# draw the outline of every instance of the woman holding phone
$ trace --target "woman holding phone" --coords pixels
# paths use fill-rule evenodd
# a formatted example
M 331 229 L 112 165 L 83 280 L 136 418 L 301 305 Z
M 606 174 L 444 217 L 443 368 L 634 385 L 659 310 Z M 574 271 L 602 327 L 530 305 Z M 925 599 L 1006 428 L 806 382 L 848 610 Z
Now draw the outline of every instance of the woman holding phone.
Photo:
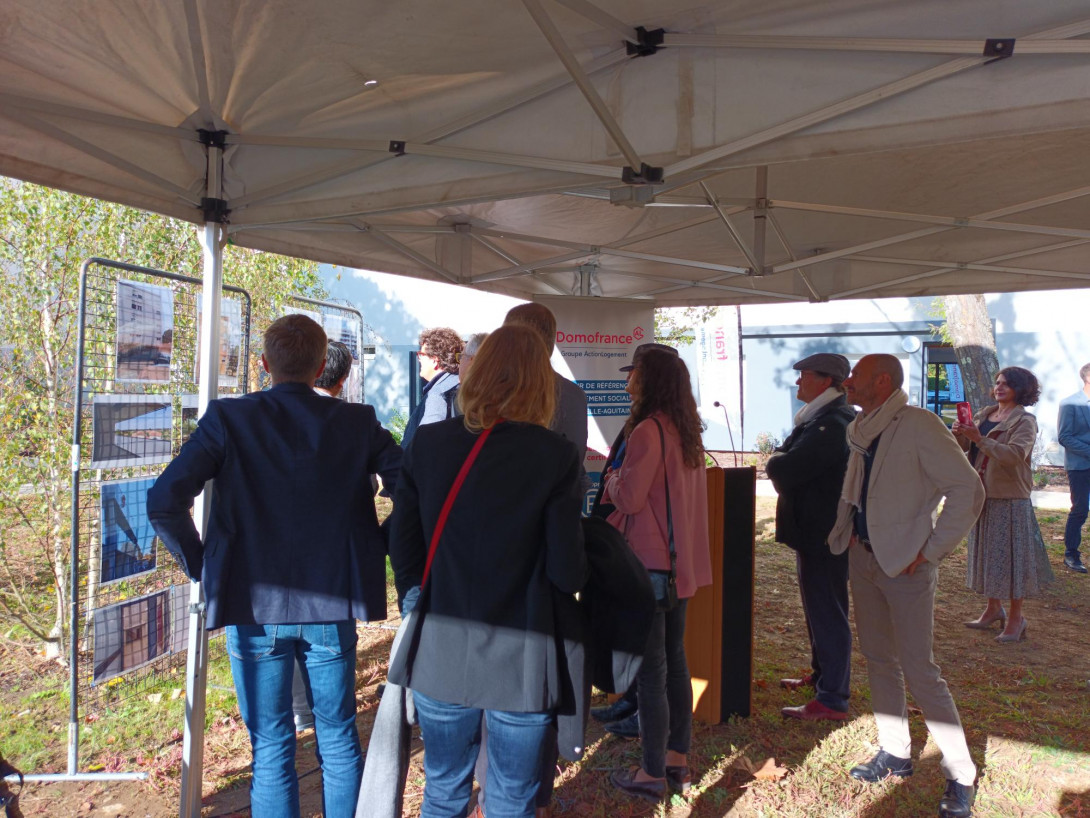
M 953 431 L 981 477 L 986 491 L 985 505 L 968 539 L 967 587 L 988 597 L 987 607 L 978 619 L 965 623 L 968 628 L 987 629 L 997 620 L 1003 629 L 996 641 L 1003 642 L 1021 641 L 1027 634 L 1027 621 L 1022 612 L 1024 598 L 1035 596 L 1053 577 L 1030 498 L 1032 487 L 1032 453 L 1037 437 L 1037 421 L 1024 409 L 1037 403 L 1041 389 L 1033 373 L 1021 367 L 1006 367 L 997 374 L 993 391 L 996 403 L 980 411 L 972 422 L 954 422 Z M 1010 598 L 1009 616 L 1002 603 L 1003 598 Z

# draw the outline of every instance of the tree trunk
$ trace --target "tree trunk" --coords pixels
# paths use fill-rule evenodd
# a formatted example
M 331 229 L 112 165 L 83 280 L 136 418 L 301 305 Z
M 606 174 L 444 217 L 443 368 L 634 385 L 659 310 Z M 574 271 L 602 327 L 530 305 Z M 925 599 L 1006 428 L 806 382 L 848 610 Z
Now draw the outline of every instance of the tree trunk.
M 960 368 L 965 390 L 965 399 L 971 403 L 974 412 L 993 402 L 992 389 L 999 367 L 992 324 L 983 295 L 950 295 L 943 298 L 946 315 L 946 334 L 953 347 Z

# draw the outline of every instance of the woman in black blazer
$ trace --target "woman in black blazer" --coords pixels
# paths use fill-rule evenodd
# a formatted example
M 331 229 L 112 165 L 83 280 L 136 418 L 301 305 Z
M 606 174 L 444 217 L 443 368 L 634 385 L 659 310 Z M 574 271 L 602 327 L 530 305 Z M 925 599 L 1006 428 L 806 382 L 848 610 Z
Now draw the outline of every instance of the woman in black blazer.
M 463 417 L 421 427 L 406 452 L 395 501 L 389 554 L 401 598 L 423 583 L 430 541 L 451 486 L 481 433 L 491 430 L 452 505 L 419 600 L 414 603 L 423 616 L 418 645 L 407 661 L 392 661 L 390 681 L 412 688 L 426 748 L 423 818 L 466 814 L 479 744 L 482 712 L 488 727 L 489 813 L 533 816 L 544 739 L 562 690 L 553 615 L 553 592 L 573 593 L 581 588 L 588 572 L 580 524 L 580 463 L 573 446 L 546 428 L 554 411 L 555 393 L 546 347 L 539 335 L 523 326 L 503 326 L 487 337 L 459 391 Z

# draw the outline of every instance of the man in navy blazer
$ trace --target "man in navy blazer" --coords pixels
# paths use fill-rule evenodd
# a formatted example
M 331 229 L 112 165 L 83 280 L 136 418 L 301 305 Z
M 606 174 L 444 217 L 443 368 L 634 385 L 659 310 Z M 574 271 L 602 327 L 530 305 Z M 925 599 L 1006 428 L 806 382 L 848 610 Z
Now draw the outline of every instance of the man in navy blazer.
M 363 761 L 355 723 L 355 619 L 378 620 L 386 618 L 385 533 L 378 525 L 369 475 L 376 472 L 392 490 L 400 470 L 401 449 L 378 423 L 372 406 L 352 404 L 315 393 L 312 386 L 325 365 L 327 340 L 321 326 L 303 315 L 288 315 L 274 322 L 265 333 L 262 361 L 274 384 L 268 391 L 210 402 L 194 433 L 148 492 L 148 514 L 154 529 L 191 578 L 204 582 L 209 629 L 227 625 L 227 643 L 241 714 L 249 730 L 253 753 L 252 814 L 271 817 L 298 815 L 298 784 L 294 767 L 295 739 L 291 702 L 292 669 L 297 658 L 309 683 L 323 775 L 324 815 L 349 816 L 354 813 Z M 209 479 L 215 479 L 207 531 L 202 543 L 190 514 L 193 500 Z

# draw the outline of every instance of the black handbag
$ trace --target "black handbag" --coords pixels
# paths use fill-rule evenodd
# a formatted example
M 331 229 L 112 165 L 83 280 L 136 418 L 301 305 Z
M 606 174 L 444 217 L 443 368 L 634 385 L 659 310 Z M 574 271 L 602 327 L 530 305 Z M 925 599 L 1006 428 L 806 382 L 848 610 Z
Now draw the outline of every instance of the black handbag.
M 663 457 L 663 461 L 667 522 L 667 528 L 670 563 L 670 567 L 668 571 L 657 569 L 648 569 L 656 602 L 656 611 L 665 612 L 670 611 L 677 607 L 679 603 L 676 581 L 677 573 L 677 557 L 675 545 L 669 486 L 665 453 L 665 444 L 663 428 L 657 418 L 652 418 L 658 428 Z

